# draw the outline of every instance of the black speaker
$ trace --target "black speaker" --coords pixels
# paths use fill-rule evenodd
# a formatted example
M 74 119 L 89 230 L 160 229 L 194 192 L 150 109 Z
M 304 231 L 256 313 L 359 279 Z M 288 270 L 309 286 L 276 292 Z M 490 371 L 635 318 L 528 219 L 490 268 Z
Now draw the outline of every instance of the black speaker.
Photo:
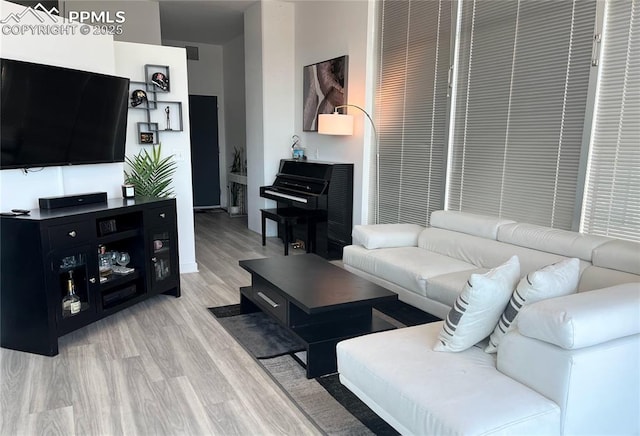
M 39 205 L 40 209 L 54 209 L 82 205 L 86 204 L 103 203 L 107 202 L 107 192 L 97 192 L 95 193 L 88 193 L 65 196 L 55 197 L 39 198 Z

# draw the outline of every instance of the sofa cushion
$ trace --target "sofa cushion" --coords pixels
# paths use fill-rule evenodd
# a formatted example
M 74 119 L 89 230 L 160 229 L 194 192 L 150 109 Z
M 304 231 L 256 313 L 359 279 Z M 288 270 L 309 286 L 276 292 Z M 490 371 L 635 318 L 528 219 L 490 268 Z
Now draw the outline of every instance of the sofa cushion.
M 496 239 L 499 227 L 505 224 L 512 223 L 516 221 L 493 217 L 457 211 L 441 211 L 433 211 L 430 218 L 430 226 L 432 227 L 455 231 L 494 240 Z
M 560 255 L 570 257 L 576 257 L 586 261 L 590 262 L 592 258 L 592 253 L 594 249 L 610 240 L 611 239 L 602 236 L 588 235 L 566 230 L 557 229 L 526 223 L 514 223 L 504 225 L 499 228 L 497 237 L 498 241 Z
M 547 265 L 564 260 L 566 257 L 492 240 L 457 232 L 435 228 L 427 228 L 419 235 L 418 247 L 475 265 L 479 268 L 493 268 L 503 263 L 515 254 L 520 258 L 521 272 L 523 276 L 528 272 L 535 271 Z
M 361 245 L 369 249 L 385 248 L 390 247 L 417 246 L 418 237 L 424 227 L 413 224 L 378 224 L 374 225 L 355 225 L 352 231 L 353 245 Z
M 630 283 L 612 287 L 540 301 L 524 308 L 519 315 L 518 328 L 522 335 L 547 342 L 566 349 L 576 349 L 601 343 L 609 340 L 640 333 L 640 283 Z
M 587 266 L 581 274 L 578 288 L 578 292 L 589 291 L 626 283 L 640 282 L 640 275 L 594 266 Z
M 520 276 L 520 268 L 517 256 L 513 256 L 505 263 L 484 274 L 472 274 L 446 318 L 439 336 L 439 340 L 434 349 L 436 351 L 463 351 L 490 335 L 506 305 Z
M 525 306 L 547 298 L 557 297 L 577 292 L 580 262 L 578 258 L 572 258 L 550 265 L 532 273 L 521 279 L 513 293 L 510 300 L 501 316 L 499 321 L 491 335 L 485 351 L 491 353 L 496 352 L 501 341 L 505 334 L 514 328 L 516 319 L 521 308 Z
M 634 274 L 640 275 L 640 243 L 622 240 L 613 240 L 594 249 L 592 262 L 594 266 L 603 267 Z
M 476 269 L 474 265 L 415 247 L 400 247 L 375 250 L 369 250 L 360 246 L 346 246 L 343 251 L 343 262 L 346 264 L 396 284 L 423 296 L 426 296 L 427 280 L 431 277 L 441 274 L 459 271 L 467 271 Z
M 489 269 L 483 268 L 472 270 L 468 270 L 439 275 L 428 279 L 426 290 L 426 296 L 431 299 L 447 305 L 447 306 L 452 307 L 465 286 L 471 274 L 485 274 Z
M 341 382 L 358 395 L 366 404 L 403 434 L 428 435 L 461 434 L 558 434 L 560 430 L 560 413 L 557 405 L 543 396 L 495 370 L 495 356 L 485 353 L 476 346 L 459 353 L 440 353 L 432 351 L 443 322 L 436 322 L 417 326 L 363 336 L 337 343 L 337 359 Z

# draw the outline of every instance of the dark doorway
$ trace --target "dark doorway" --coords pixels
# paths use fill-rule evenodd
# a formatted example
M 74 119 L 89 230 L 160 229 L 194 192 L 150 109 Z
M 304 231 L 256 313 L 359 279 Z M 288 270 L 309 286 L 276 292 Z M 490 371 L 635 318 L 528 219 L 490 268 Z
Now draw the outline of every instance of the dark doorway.
M 212 208 L 220 206 L 220 184 L 218 131 L 217 96 L 189 95 L 189 105 L 191 140 L 192 183 L 193 189 L 194 208 Z

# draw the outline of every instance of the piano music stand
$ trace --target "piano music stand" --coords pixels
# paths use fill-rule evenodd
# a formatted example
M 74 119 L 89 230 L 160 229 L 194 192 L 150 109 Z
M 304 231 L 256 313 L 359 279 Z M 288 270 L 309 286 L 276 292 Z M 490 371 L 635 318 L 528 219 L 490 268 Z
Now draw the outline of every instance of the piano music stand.
M 305 223 L 307 227 L 306 253 L 315 252 L 315 240 L 317 213 L 312 210 L 308 210 L 292 207 L 289 208 L 283 208 L 261 209 L 262 227 L 262 246 L 266 246 L 266 220 L 269 219 L 284 225 L 284 233 L 283 237 L 284 247 L 284 255 L 287 256 L 289 249 L 289 235 L 294 224 L 298 224 Z

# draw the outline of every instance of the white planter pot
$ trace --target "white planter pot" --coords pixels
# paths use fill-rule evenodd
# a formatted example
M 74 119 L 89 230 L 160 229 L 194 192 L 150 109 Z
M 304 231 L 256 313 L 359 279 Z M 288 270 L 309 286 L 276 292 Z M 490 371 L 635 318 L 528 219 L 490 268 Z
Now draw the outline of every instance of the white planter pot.
M 240 212 L 240 207 L 238 206 L 230 206 L 230 208 L 229 213 L 233 215 L 241 213 Z

